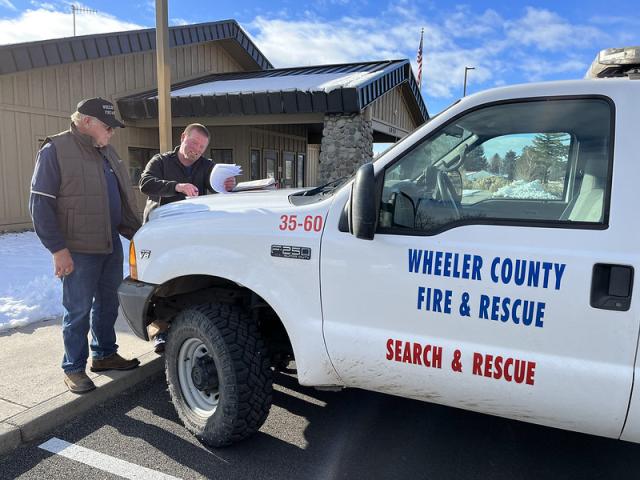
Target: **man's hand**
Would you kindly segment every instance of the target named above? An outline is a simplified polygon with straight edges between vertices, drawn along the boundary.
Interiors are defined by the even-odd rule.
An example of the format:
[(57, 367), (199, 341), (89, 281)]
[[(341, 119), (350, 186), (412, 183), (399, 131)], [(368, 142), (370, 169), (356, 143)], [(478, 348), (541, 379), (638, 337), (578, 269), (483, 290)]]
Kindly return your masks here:
[(183, 193), (185, 196), (190, 197), (194, 197), (199, 195), (199, 192), (197, 187), (192, 184), (188, 183), (178, 183), (175, 188), (176, 192)]
[(235, 176), (233, 176), (227, 178), (224, 183), (225, 190), (229, 192), (233, 190), (234, 189), (236, 185), (236, 181)]
[(54, 269), (54, 273), (56, 277), (61, 278), (68, 275), (72, 273), (74, 269), (74, 263), (69, 250), (65, 248), (54, 253), (53, 256)]

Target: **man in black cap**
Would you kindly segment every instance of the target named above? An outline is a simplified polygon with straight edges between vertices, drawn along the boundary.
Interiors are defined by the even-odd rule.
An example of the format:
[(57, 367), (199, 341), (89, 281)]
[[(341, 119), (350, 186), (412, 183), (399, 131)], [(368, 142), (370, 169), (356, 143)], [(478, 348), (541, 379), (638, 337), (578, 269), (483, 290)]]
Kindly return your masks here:
[(85, 372), (89, 351), (86, 338), (90, 329), (92, 334), (91, 348), (92, 354), (90, 371), (126, 370), (138, 367), (138, 359), (126, 360), (118, 355), (114, 325), (118, 310), (117, 289), (123, 277), (123, 254), (120, 234), (130, 239), (139, 227), (140, 222), (130, 188), (130, 180), (125, 165), (109, 143), (117, 128), (125, 127), (116, 117), (113, 103), (101, 98), (90, 98), (78, 103), (76, 112), (71, 115), (71, 125), (68, 130), (47, 138), (38, 152), (32, 181), (29, 205), (35, 231), (43, 244), (52, 254), (55, 275), (62, 280), (64, 314), (63, 319), (64, 355), (62, 365), (65, 383), (71, 392), (82, 393), (95, 389), (95, 385)]

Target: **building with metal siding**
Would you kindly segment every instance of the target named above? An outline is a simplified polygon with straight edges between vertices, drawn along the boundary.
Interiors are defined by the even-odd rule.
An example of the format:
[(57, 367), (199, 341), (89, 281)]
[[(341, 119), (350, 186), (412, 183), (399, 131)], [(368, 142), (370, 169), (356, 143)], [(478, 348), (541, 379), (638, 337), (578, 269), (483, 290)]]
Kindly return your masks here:
[[(429, 117), (406, 60), (280, 69), (275, 69), (234, 20), (170, 28), (173, 132), (174, 143), (178, 143), (181, 130), (188, 123), (198, 121), (208, 126), (213, 134), (209, 153), (215, 160), (235, 162), (243, 166), (245, 180), (273, 174), (285, 186), (313, 186), (318, 180), (318, 166), (324, 121), (328, 114), (358, 115), (366, 111), (371, 119), (374, 141), (391, 141), (404, 136)], [(0, 46), (0, 230), (13, 230), (29, 227), (28, 200), (35, 155), (45, 137), (68, 128), (70, 115), (80, 99), (100, 95), (117, 104), (128, 128), (118, 130), (111, 143), (128, 163), (134, 182), (150, 156), (158, 151), (157, 106), (153, 99), (156, 82), (155, 29), (138, 30)], [(308, 91), (301, 87), (286, 90), (266, 91), (258, 86), (271, 78), (277, 82), (294, 82), (304, 76), (368, 72), (368, 80), (352, 88), (342, 85), (329, 91)], [(247, 78), (255, 88), (235, 94), (188, 96), (174, 95), (182, 89), (227, 82)], [(138, 192), (139, 208), (143, 207), (145, 197)]]

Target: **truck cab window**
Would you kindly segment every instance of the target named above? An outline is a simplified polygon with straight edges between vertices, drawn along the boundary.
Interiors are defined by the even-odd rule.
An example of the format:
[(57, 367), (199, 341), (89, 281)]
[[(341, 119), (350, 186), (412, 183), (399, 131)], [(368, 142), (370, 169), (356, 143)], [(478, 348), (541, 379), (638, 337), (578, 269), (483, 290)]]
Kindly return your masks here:
[(606, 222), (605, 203), (611, 159), (611, 107), (606, 100), (588, 98), (536, 101), (493, 105), (469, 112), (438, 130), (392, 164), (385, 170), (379, 222), (380, 232), (431, 234), (462, 224), (499, 222), (516, 225), (543, 226), (549, 222), (589, 228), (601, 228)]

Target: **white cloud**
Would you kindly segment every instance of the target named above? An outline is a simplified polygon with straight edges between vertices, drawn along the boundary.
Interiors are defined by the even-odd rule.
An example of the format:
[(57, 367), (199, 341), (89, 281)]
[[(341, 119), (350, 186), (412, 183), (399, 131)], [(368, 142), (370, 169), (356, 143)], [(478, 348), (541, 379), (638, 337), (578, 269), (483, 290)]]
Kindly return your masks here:
[(37, 8), (41, 8), (47, 10), (52, 10), (52, 11), (56, 9), (54, 5), (52, 3), (33, 0), (30, 1), (31, 5)]
[(182, 18), (171, 18), (169, 24), (169, 25), (174, 26), (178, 26), (187, 25), (193, 23), (195, 23)]
[(368, 24), (357, 24), (350, 19), (329, 23), (311, 20), (287, 21), (277, 19), (271, 20), (258, 16), (251, 24), (255, 40), (262, 52), (273, 62), (279, 66), (304, 65), (330, 63), (340, 63), (361, 60), (371, 60), (403, 57), (401, 49), (397, 48), (396, 42), (390, 42), (387, 33)]
[(580, 78), (588, 68), (590, 64), (574, 58), (574, 59), (568, 58), (570, 59), (565, 59), (561, 62), (556, 62), (552, 63), (548, 61), (537, 59), (530, 60), (526, 59), (519, 65), (529, 81), (543, 81), (550, 71), (561, 73), (565, 73), (567, 72), (576, 74), (576, 78)]
[(418, 9), (414, 6), (410, 5), (405, 2), (403, 4), (402, 2), (398, 4), (393, 4), (389, 7), (388, 14), (393, 15), (401, 19), (406, 20), (412, 20), (420, 17)]
[(453, 14), (447, 16), (444, 22), (444, 28), (452, 35), (457, 38), (485, 38), (489, 35), (494, 34), (501, 29), (504, 23), (503, 19), (498, 13), (493, 10), (487, 10), (480, 15), (475, 14), (466, 6), (459, 6)]
[(554, 50), (552, 51), (565, 50), (571, 47), (583, 47), (591, 45), (609, 37), (605, 32), (595, 27), (587, 25), (573, 25), (555, 13), (547, 10), (528, 7), (524, 17), (515, 21), (507, 23), (508, 36), (513, 42), (545, 51)]
[(10, 0), (0, 0), (0, 7), (4, 7), (11, 10), (17, 10), (16, 8)]
[(472, 85), (478, 85), (493, 78), (493, 70), (491, 66), (491, 59), (480, 60), (484, 57), (482, 51), (473, 51), (459, 50), (455, 51), (442, 51), (432, 53), (423, 64), (423, 84), (431, 97), (448, 98), (462, 94), (465, 66), (476, 68), (468, 73), (467, 87), (469, 92), (473, 90)]
[(415, 61), (419, 39), (420, 25), (425, 27), (423, 58), (423, 84), (432, 96), (447, 97), (456, 94), (461, 85), (465, 66), (477, 66), (472, 79), (476, 83), (490, 79), (492, 75), (489, 65), (481, 66), (480, 61), (487, 56), (482, 48), (464, 50), (453, 43), (445, 28), (419, 20), (412, 22), (403, 19), (393, 22), (378, 18), (344, 18), (331, 22), (308, 20), (290, 21), (257, 17), (250, 26), (255, 42), (276, 67), (318, 64), (345, 63), (350, 62), (410, 58), (415, 73), (417, 67)]
[[(469, 73), (468, 88), (472, 91), (492, 86), (558, 78), (580, 78), (597, 52), (603, 47), (640, 42), (637, 29), (620, 29), (614, 32), (591, 21), (584, 23), (573, 22), (550, 10), (527, 7), (521, 15), (508, 20), (494, 9), (477, 10), (467, 5), (454, 7), (449, 11), (429, 9), (420, 12), (412, 1), (401, 0), (370, 16), (347, 16), (331, 21), (309, 12), (295, 20), (279, 17), (259, 16), (245, 26), (250, 30), (257, 45), (276, 67), (403, 58), (409, 58), (414, 69), (420, 29), (424, 27), (423, 68), (423, 90), (432, 98), (453, 99), (461, 93), (465, 66), (476, 67)], [(623, 23), (621, 18), (606, 18), (600, 24)]]
[[(0, 19), (0, 45), (55, 38), (68, 37), (73, 36), (73, 21), (71, 13), (52, 11), (42, 8), (35, 10), (27, 10), (18, 17), (13, 19)], [(76, 35), (81, 35), (121, 31), (145, 28), (144, 26), (122, 21), (113, 16), (99, 12), (98, 14), (76, 14)]]

